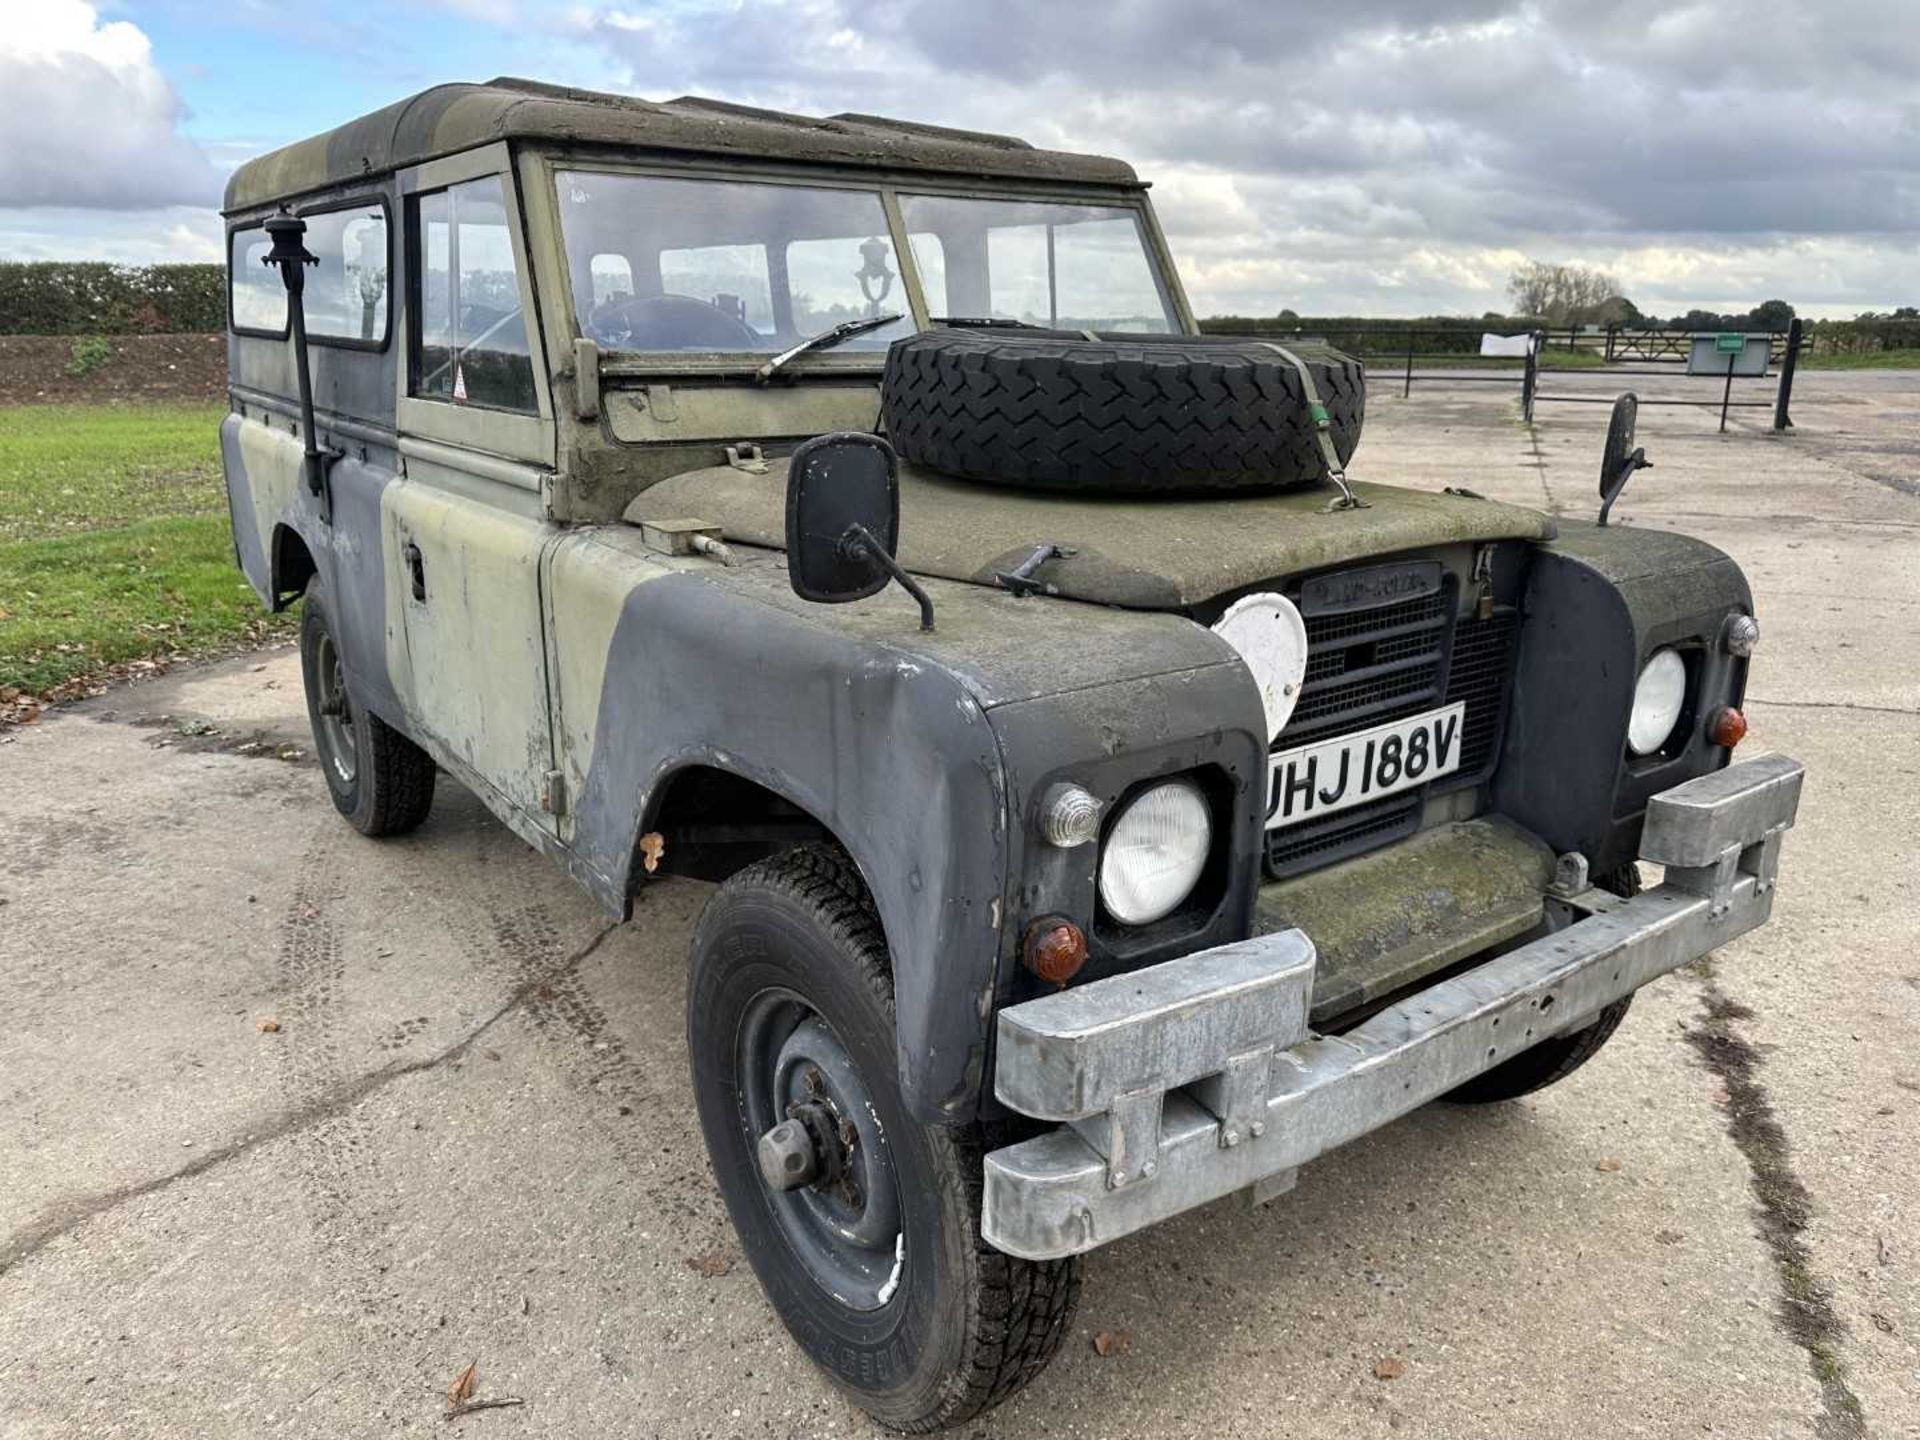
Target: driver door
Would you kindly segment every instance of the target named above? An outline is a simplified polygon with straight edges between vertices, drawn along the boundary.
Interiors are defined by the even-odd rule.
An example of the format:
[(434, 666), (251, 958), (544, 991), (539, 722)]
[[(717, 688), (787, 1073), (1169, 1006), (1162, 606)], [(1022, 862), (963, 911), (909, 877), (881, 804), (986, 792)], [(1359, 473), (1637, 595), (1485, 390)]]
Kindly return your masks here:
[(389, 595), (388, 645), (402, 648), (403, 699), (421, 742), (517, 828), (552, 832), (553, 816), (542, 806), (553, 755), (539, 580), (540, 556), (557, 531), (544, 512), (543, 491), (554, 466), (554, 430), (514, 183), (505, 148), (496, 146), (420, 167), (403, 178), (407, 256), (407, 354), (397, 406), (402, 474), (382, 496), (382, 537)]

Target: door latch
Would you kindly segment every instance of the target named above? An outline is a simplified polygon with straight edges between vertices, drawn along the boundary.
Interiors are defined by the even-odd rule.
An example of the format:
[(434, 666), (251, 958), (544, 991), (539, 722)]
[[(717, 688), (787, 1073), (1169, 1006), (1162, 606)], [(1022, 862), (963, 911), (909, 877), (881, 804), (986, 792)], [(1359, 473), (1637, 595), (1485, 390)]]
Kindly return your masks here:
[(414, 600), (424, 603), (427, 597), (422, 553), (416, 543), (410, 541), (405, 545), (403, 553), (410, 580), (411, 593)]

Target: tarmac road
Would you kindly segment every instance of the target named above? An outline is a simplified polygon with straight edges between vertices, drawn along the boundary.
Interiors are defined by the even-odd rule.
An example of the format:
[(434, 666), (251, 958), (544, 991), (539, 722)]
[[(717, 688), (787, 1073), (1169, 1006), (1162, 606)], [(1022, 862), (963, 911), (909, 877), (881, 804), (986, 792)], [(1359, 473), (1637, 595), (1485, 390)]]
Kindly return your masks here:
[[(484, 1437), (866, 1434), (873, 1427), (815, 1376), (773, 1320), (725, 1222), (690, 1114), (682, 1024), (685, 943), (708, 888), (679, 880), (650, 889), (632, 924), (617, 927), (450, 781), (420, 833), (385, 845), (359, 839), (333, 813), (310, 755), (293, 656), (279, 650), (125, 689), (0, 738), (0, 1433), (10, 1437), (440, 1434), (445, 1390), (471, 1360), (480, 1397), (525, 1400), (458, 1422)], [(1920, 595), (1920, 374), (1803, 374), (1795, 435), (1717, 434), (1706, 412), (1643, 411), (1641, 435), (1655, 461), (1619, 507), (1623, 522), (1688, 529), (1729, 549), (1752, 576), (1765, 634), (1752, 679), (1750, 752), (1787, 750), (1810, 768), (1799, 828), (1788, 838), (1773, 925), (1647, 990), (1607, 1051), (1563, 1086), (1504, 1108), (1426, 1110), (1307, 1169), (1294, 1193), (1260, 1212), (1230, 1200), (1095, 1254), (1075, 1334), (1042, 1381), (969, 1432), (988, 1435), (1920, 1436)], [(1502, 390), (1416, 386), (1412, 401), (1379, 395), (1354, 472), (1591, 513), (1604, 407), (1546, 406), (1530, 433)]]

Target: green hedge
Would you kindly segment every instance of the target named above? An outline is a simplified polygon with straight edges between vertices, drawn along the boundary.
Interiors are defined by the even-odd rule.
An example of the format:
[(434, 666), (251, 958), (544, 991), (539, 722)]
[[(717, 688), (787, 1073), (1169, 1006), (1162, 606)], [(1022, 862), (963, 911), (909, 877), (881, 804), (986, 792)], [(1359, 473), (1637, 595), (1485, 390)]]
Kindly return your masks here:
[(166, 264), (138, 267), (95, 262), (0, 262), (0, 334), (18, 335), (200, 333), (222, 331), (226, 322), (225, 270), (220, 264)]
[(1807, 339), (1815, 355), (1868, 354), (1897, 349), (1920, 348), (1920, 319), (1863, 319), (1849, 321), (1827, 320), (1812, 322), (1807, 328)]

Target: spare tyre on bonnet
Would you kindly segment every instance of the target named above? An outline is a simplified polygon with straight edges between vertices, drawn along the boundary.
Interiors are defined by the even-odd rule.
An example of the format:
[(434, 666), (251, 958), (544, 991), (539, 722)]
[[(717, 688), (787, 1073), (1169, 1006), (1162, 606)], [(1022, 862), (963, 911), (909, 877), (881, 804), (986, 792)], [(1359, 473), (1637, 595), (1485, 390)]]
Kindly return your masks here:
[(888, 437), (903, 458), (948, 473), (1009, 486), (1108, 493), (1273, 488), (1314, 484), (1327, 476), (1301, 368), (1310, 372), (1342, 465), (1357, 446), (1364, 412), (1364, 367), (1360, 361), (1323, 345), (1300, 343), (1287, 347), (1234, 338), (1114, 334), (1090, 338), (1077, 332), (994, 329), (929, 331), (900, 339), (889, 350), (883, 380), (883, 413)]

